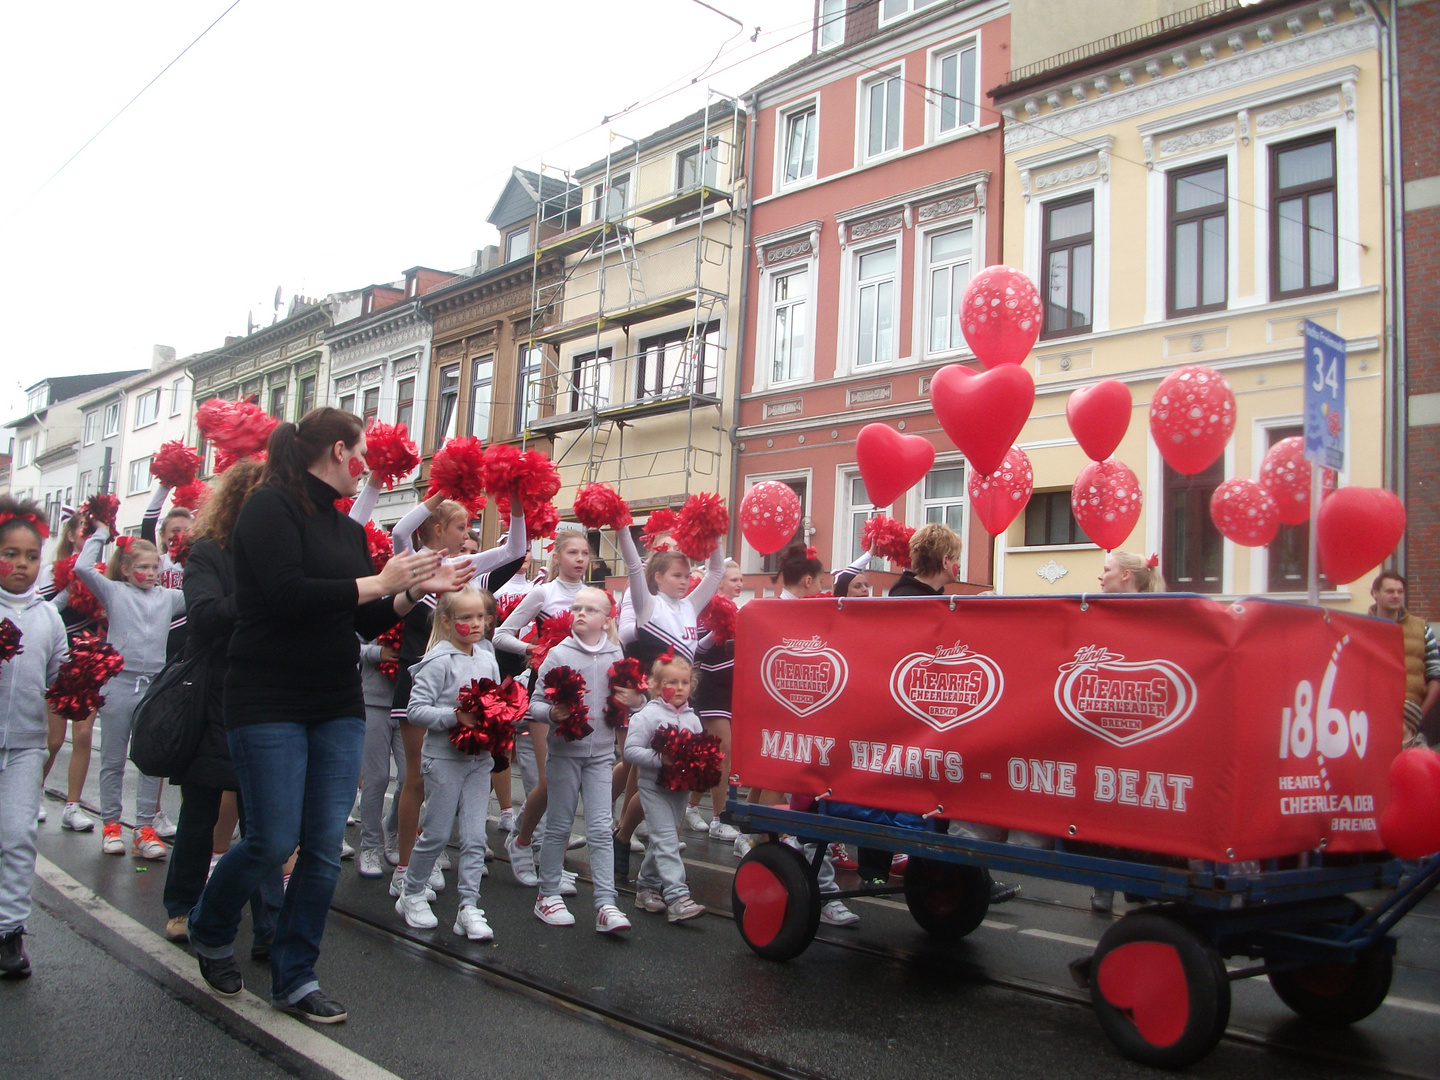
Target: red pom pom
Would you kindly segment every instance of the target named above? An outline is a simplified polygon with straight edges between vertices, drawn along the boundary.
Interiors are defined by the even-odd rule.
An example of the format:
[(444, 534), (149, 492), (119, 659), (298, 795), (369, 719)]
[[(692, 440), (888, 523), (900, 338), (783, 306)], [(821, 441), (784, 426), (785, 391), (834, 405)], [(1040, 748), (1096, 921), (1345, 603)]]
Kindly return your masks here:
[(502, 624), (517, 607), (524, 598), (522, 594), (509, 593), (504, 595), (495, 597), (495, 601), (497, 610), (496, 625)]
[(671, 544), (660, 539), (662, 537), (673, 532), (679, 523), (679, 515), (674, 511), (664, 507), (651, 512), (642, 531), (646, 548), (652, 551), (668, 550)]
[(727, 597), (717, 593), (710, 601), (698, 617), (698, 627), (703, 632), (713, 634), (716, 644), (723, 644), (734, 638), (738, 608), (734, 601)]
[(603, 718), (606, 724), (612, 729), (626, 726), (628, 722), (628, 707), (617, 700), (613, 693), (618, 689), (628, 689), (643, 693), (648, 689), (648, 683), (643, 666), (637, 658), (629, 657), (612, 664), (608, 670), (608, 683), (611, 693), (606, 702)]
[(54, 711), (69, 720), (82, 720), (103, 706), (105, 699), (100, 692), (106, 682), (123, 669), (124, 660), (112, 645), (100, 642), (94, 634), (80, 633), (71, 641), (68, 659), (62, 664), (54, 684), (46, 690), (45, 697)]
[(533, 645), (530, 656), (530, 665), (537, 670), (547, 656), (550, 649), (567, 639), (572, 634), (573, 618), (569, 612), (563, 612), (545, 617), (538, 627), (527, 640)]
[(8, 618), (0, 622), (0, 664), (12, 659), (24, 650), (21, 644), (22, 633), (17, 626)]
[[(405, 625), (403, 621), (395, 624), (376, 638), (375, 642), (383, 647), (390, 647), (398, 652), (403, 643)], [(376, 663), (376, 668), (393, 682), (398, 679), (399, 665), (398, 661), (383, 659)]]
[(486, 506), (482, 473), (487, 454), (478, 437), (450, 438), (432, 459), (427, 497), (438, 494), (455, 501), (466, 507), (474, 517)]
[(211, 493), (211, 488), (203, 481), (194, 479), (188, 483), (175, 487), (172, 493), (172, 502), (174, 506), (195, 511), (199, 510), (208, 499)]
[(268, 415), (254, 403), (253, 397), (235, 403), (212, 397), (197, 409), (196, 424), (201, 436), (216, 446), (215, 468), (218, 474), (243, 457), (258, 457), (265, 451), (270, 435), (278, 424), (278, 420)]
[(116, 495), (108, 493), (98, 493), (88, 498), (81, 508), (81, 513), (88, 516), (94, 521), (100, 524), (104, 524), (113, 534), (116, 530), (116, 516), (118, 512), (120, 500)]
[(393, 544), (390, 534), (372, 521), (367, 521), (364, 526), (370, 555), (374, 570), (377, 574), (382, 570), (393, 554)]
[(560, 706), (569, 710), (569, 717), (553, 725), (555, 735), (565, 741), (572, 742), (590, 735), (594, 730), (589, 721), (589, 711), (584, 699), (586, 687), (582, 676), (571, 667), (560, 666), (550, 670), (544, 677), (545, 696), (552, 706)]
[(162, 444), (151, 460), (150, 474), (161, 482), (163, 486), (173, 489), (184, 487), (194, 481), (202, 463), (199, 455), (180, 440), (174, 440)]
[(627, 527), (634, 522), (627, 505), (614, 489), (604, 483), (589, 483), (581, 486), (574, 501), (573, 510), (578, 521), (588, 529), (612, 528), (617, 529)]
[[(57, 593), (68, 590), (68, 606), (85, 619), (97, 622), (103, 621), (106, 617), (104, 606), (79, 576), (74, 573), (74, 568), (78, 559), (77, 553), (55, 561), (53, 578)], [(103, 574), (106, 570), (105, 563), (97, 563), (95, 567), (96, 571)]]
[(508, 759), (513, 751), (515, 726), (525, 718), (530, 700), (526, 690), (511, 677), (498, 684), (489, 679), (473, 680), (458, 692), (458, 711), (477, 717), (478, 722), (473, 728), (457, 724), (450, 734), (450, 741), (456, 749), (468, 755), (489, 753), (498, 758)]
[(723, 759), (719, 737), (708, 733), (696, 733), (668, 724), (656, 732), (651, 747), (670, 761), (661, 766), (657, 781), (660, 786), (672, 791), (707, 791), (720, 783)]
[(877, 516), (868, 519), (862, 529), (861, 546), (905, 569), (910, 567), (909, 544), (915, 530), (888, 516)]
[(348, 516), (354, 505), (354, 499), (350, 497), (346, 497), (342, 496), (334, 500), (335, 509), (342, 515)]
[(192, 547), (192, 541), (189, 533), (182, 531), (176, 533), (167, 544), (167, 552), (173, 563), (183, 567), (187, 561)]
[(366, 463), (373, 476), (381, 480), (385, 489), (393, 489), (398, 482), (417, 468), (421, 460), (416, 445), (408, 436), (407, 426), (403, 423), (391, 425), (373, 420), (366, 432), (367, 451), (365, 457)]
[(673, 532), (673, 537), (677, 548), (692, 560), (701, 561), (708, 559), (730, 527), (730, 517), (723, 501), (718, 494), (706, 492), (693, 495), (684, 504)]
[[(527, 539), (553, 538), (560, 522), (558, 509), (553, 502), (522, 496), (522, 507), (526, 523)], [(496, 508), (501, 517), (508, 520), (511, 513), (509, 496), (501, 495), (496, 497)]]
[(518, 487), (524, 502), (552, 500), (559, 491), (561, 486), (559, 474), (548, 457), (539, 451), (531, 450), (522, 452), (507, 444), (494, 444), (486, 451), (482, 470), (483, 488), (497, 498)]

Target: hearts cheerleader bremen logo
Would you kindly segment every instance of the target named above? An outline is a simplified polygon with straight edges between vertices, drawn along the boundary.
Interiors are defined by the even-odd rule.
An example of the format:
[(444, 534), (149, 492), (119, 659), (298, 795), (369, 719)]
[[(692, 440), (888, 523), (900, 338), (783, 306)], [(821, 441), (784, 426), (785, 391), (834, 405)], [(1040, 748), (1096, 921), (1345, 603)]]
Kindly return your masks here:
[(1057, 708), (1075, 725), (1118, 746), (1130, 746), (1158, 736), (1179, 726), (1194, 710), (1197, 692), (1194, 681), (1182, 668), (1168, 660), (1129, 661), (1102, 646), (1092, 645), (1077, 650), (1074, 661), (1061, 666), (1054, 693)]
[(905, 710), (936, 730), (943, 732), (977, 718), (990, 710), (1003, 692), (1004, 680), (999, 666), (989, 657), (972, 651), (967, 645), (957, 644), (951, 648), (940, 647), (929, 653), (915, 653), (905, 656), (891, 673), (890, 688), (893, 699)]
[(761, 666), (761, 680), (767, 691), (775, 700), (798, 716), (805, 717), (817, 712), (836, 699), (846, 684), (848, 673), (846, 661), (842, 655), (816, 637), (809, 639), (783, 639), (783, 644), (771, 648), (764, 656)]

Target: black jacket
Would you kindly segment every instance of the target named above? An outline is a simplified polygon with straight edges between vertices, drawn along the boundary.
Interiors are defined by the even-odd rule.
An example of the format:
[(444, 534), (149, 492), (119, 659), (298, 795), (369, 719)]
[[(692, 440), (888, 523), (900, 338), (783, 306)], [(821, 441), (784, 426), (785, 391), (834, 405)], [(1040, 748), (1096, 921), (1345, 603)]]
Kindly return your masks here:
[(937, 589), (919, 580), (912, 571), (907, 569), (903, 571), (901, 575), (892, 585), (887, 593), (888, 597), (931, 597), (944, 595), (942, 590)]
[(229, 753), (223, 711), (223, 685), (228, 664), (227, 651), (238, 613), (235, 582), (233, 553), (209, 540), (195, 541), (186, 563), (183, 584), (187, 608), (186, 658), (205, 655), (208, 662), (208, 692), (206, 702), (206, 725), (195, 756), (183, 772), (171, 778), (173, 783), (231, 790), (239, 790)]
[(266, 722), (316, 723), (341, 718), (366, 717), (359, 668), (359, 642), (377, 637), (398, 621), (391, 596), (360, 604), (355, 580), (375, 574), (364, 528), (334, 508), (337, 491), (307, 473), (307, 492), (314, 508), (308, 515), (290, 495), (264, 484), (251, 493), (238, 516), (233, 541), (239, 618), (229, 646), (224, 705), (227, 728)]

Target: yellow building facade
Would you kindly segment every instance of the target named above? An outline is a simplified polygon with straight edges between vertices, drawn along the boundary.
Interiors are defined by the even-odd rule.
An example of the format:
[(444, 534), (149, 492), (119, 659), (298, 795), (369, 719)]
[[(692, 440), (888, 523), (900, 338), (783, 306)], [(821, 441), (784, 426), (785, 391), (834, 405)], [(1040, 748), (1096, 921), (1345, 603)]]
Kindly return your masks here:
[[(1382, 485), (1387, 385), (1379, 28), (1364, 4), (1254, 5), (1216, 2), (1021, 68), (990, 94), (1005, 118), (1004, 259), (1034, 279), (1045, 303), (1045, 325), (1028, 362), (1037, 384), (1036, 403), (1019, 443), (1034, 464), (1035, 491), (1028, 509), (997, 541), (996, 588), (1009, 594), (1094, 591), (1105, 554), (1079, 534), (1069, 510), (1069, 489), (1087, 461), (1067, 427), (1065, 409), (1071, 391), (1112, 377), (1128, 384), (1134, 401), (1129, 431), (1114, 455), (1139, 476), (1145, 504), (1125, 550), (1158, 555), (1170, 589), (1230, 596), (1262, 594), (1304, 598), (1307, 526), (1286, 527), (1268, 548), (1244, 548), (1220, 537), (1209, 517), (1209, 492), (1224, 478), (1257, 476), (1267, 448), (1303, 425), (1302, 321), (1311, 319), (1348, 340), (1346, 465), (1341, 485)], [(1222, 372), (1235, 393), (1238, 422), (1221, 460), (1205, 474), (1185, 478), (1166, 467), (1149, 433), (1148, 414), (1153, 391), (1166, 375), (1191, 363)], [(1368, 576), (1346, 587), (1321, 582), (1324, 603), (1361, 612), (1369, 605)], [(1011, 34), (1019, 43), (1026, 27), (1017, 20)]]

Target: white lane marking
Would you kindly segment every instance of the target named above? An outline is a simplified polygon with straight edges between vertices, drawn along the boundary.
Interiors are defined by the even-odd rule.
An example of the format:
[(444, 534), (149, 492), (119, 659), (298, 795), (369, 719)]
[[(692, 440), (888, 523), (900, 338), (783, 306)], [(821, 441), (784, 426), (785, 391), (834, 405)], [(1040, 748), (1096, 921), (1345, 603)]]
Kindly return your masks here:
[(398, 1076), (307, 1026), (304, 1022), (274, 1008), (267, 1002), (246, 990), (233, 999), (218, 998), (205, 984), (192, 957), (145, 926), (111, 905), (43, 856), (37, 856), (36, 873), (74, 904), (181, 979), (202, 991), (214, 1001), (326, 1071), (345, 1080), (402, 1080)]
[(981, 920), (981, 926), (994, 930), (1007, 931), (1017, 929), (1017, 924), (1014, 924), (992, 919), (986, 918)]
[(1384, 1001), (1385, 1005), (1435, 1016), (1440, 1016), (1440, 1005), (1433, 1003), (1404, 998), (1388, 997)]
[(1092, 949), (1098, 946), (1099, 942), (1095, 940), (1036, 928), (1019, 929), (1019, 934), (1043, 939), (1076, 945)]

